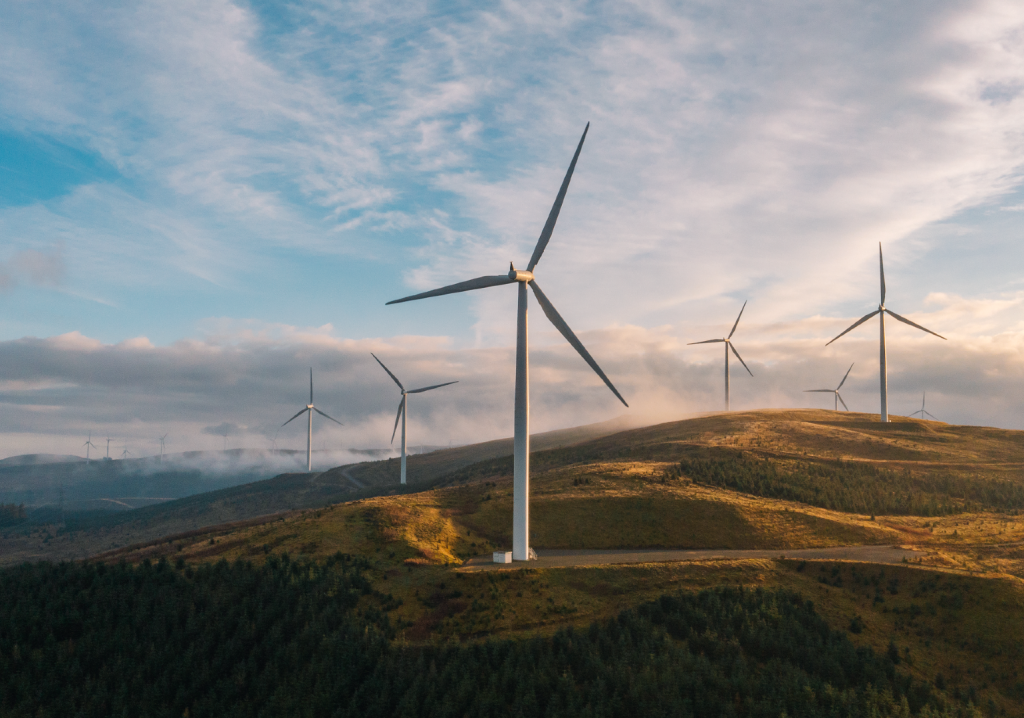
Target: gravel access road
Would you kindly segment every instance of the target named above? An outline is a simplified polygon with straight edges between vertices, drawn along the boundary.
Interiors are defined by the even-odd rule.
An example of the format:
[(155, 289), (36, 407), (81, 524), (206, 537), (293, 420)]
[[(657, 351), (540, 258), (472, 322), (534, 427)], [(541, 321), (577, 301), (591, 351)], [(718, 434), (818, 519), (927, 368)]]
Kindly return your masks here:
[(473, 557), (457, 570), (464, 571), (513, 570), (524, 568), (553, 568), (599, 566), (603, 565), (731, 559), (781, 558), (813, 560), (838, 560), (866, 562), (884, 564), (899, 564), (923, 556), (924, 552), (892, 546), (874, 545), (803, 549), (769, 550), (665, 550), (661, 549), (587, 550), (536, 550), (538, 557), (535, 561), (500, 564), (494, 563), (491, 555)]

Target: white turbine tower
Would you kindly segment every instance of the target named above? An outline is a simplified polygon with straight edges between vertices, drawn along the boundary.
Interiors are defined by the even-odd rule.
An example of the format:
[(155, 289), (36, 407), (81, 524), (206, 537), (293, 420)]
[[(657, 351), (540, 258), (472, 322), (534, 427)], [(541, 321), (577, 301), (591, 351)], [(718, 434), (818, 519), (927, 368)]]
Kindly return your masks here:
[(167, 433), (158, 439), (160, 443), (160, 458), (159, 460), (161, 464), (164, 456), (165, 441), (167, 437)]
[(110, 446), (111, 438), (107, 438), (106, 440), (107, 444), (106, 449), (106, 456), (105, 458), (109, 460), (110, 458), (109, 450)]
[(513, 548), (512, 555), (514, 560), (529, 560), (531, 552), (529, 544), (529, 376), (528, 353), (528, 295), (525, 287), (529, 285), (546, 316), (606, 384), (625, 406), (629, 406), (553, 306), (534, 279), (534, 271), (551, 237), (589, 127), (588, 123), (565, 176), (526, 270), (516, 270), (512, 264), (507, 274), (481, 277), (390, 302), (390, 304), (507, 284), (518, 284), (517, 341), (516, 365), (514, 440)]
[(725, 358), (725, 410), (730, 411), (730, 386), (729, 353), (730, 349), (752, 377), (754, 376), (740, 356), (731, 341), (731, 338), (735, 332), (747, 302), (745, 301), (737, 318), (728, 336), (722, 339), (712, 339), (699, 342), (690, 343), (687, 345), (692, 345), (712, 343), (717, 343), (721, 342), (725, 344), (724, 350)]
[(90, 462), (90, 448), (97, 448), (91, 441), (91, 431), (89, 434), (87, 441), (83, 445), (87, 450), (87, 462)]
[(838, 411), (838, 403), (842, 403), (845, 410), (850, 411), (842, 398), (839, 391), (846, 380), (854, 364), (852, 362), (850, 367), (840, 383), (835, 390), (829, 389), (804, 390), (805, 393), (833, 393), (834, 395), (835, 403), (834, 410)]
[(305, 408), (301, 410), (282, 425), (282, 427), (286, 425), (304, 413), (308, 413), (307, 455), (307, 472), (311, 472), (311, 452), (312, 430), (312, 416), (314, 411), (324, 417), (340, 425), (344, 424), (334, 419), (315, 407), (313, 403), (313, 385), (312, 370), (310, 367), (310, 399)]
[(914, 412), (909, 416), (915, 416), (920, 415), (923, 421), (925, 415), (930, 417), (934, 420), (938, 421), (938, 419), (933, 415), (925, 410), (925, 392), (923, 392), (922, 397), (922, 405), (920, 410)]
[(887, 404), (887, 375), (884, 318), (885, 314), (888, 314), (897, 320), (945, 340), (942, 336), (897, 314), (884, 306), (886, 293), (881, 245), (879, 242), (880, 294), (880, 303), (878, 309), (864, 316), (825, 345), (827, 346), (869, 319), (878, 314), (880, 321), (880, 342), (879, 346), (880, 358), (880, 397), (881, 403), (880, 412), (881, 422), (885, 423), (889, 422)]
[(401, 444), (401, 462), (400, 483), (404, 486), (407, 482), (407, 445), (406, 441), (407, 435), (407, 402), (409, 394), (422, 393), (434, 389), (453, 384), (458, 382), (454, 381), (412, 390), (406, 390), (396, 376), (385, 366), (381, 360), (372, 353), (371, 354), (400, 388), (402, 398), (399, 406), (392, 438), (392, 444), (400, 419), (403, 430)]

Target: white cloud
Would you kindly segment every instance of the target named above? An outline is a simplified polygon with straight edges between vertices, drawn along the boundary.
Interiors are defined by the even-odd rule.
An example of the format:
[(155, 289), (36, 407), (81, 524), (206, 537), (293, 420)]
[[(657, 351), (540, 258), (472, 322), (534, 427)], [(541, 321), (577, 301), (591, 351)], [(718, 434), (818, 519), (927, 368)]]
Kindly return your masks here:
[[(369, 354), (372, 350), (408, 385), (417, 386), (456, 380), (460, 383), (411, 400), (410, 435), (413, 444), (448, 445), (486, 440), (511, 435), (514, 353), (512, 349), (456, 349), (442, 338), (408, 336), (391, 339), (347, 340), (324, 328), (242, 326), (236, 334), (223, 324), (215, 337), (156, 348), (141, 340), (108, 346), (78, 335), (0, 342), (0, 365), (5, 368), (0, 390), (0, 453), (72, 453), (83, 434), (115, 436), (140, 446), (168, 432), (177, 451), (220, 447), (225, 430), (232, 445), (259, 448), (305, 444), (303, 427), (279, 427), (308, 401), (308, 366), (313, 368), (316, 404), (346, 426), (314, 421), (315, 444), (332, 450), (387, 447), (400, 394)], [(531, 355), (532, 429), (542, 431), (609, 419), (624, 413), (651, 423), (722, 408), (722, 360), (719, 348), (686, 347), (668, 326), (652, 329), (624, 325), (582, 334), (582, 340), (631, 405), (626, 411), (566, 342), (546, 331), (534, 332)], [(1024, 331), (946, 342), (897, 324), (888, 333), (890, 411), (909, 414), (923, 391), (928, 391), (930, 411), (944, 421), (1024, 428), (1018, 409), (1024, 398)], [(741, 324), (733, 339), (755, 377), (733, 364), (732, 408), (825, 407), (829, 401), (802, 390), (835, 385), (852, 361), (855, 365), (842, 394), (854, 411), (877, 412), (877, 334), (859, 329), (829, 347), (798, 324), (785, 329), (752, 321)]]

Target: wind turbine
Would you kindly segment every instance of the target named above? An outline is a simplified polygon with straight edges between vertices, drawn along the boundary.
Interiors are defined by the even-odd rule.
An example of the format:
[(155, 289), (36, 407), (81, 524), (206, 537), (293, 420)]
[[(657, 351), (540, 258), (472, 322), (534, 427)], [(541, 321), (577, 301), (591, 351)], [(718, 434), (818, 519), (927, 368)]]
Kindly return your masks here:
[(885, 423), (889, 422), (887, 406), (887, 376), (884, 319), (885, 314), (889, 314), (897, 320), (945, 340), (942, 336), (897, 314), (891, 310), (885, 307), (885, 301), (886, 289), (885, 285), (881, 243), (879, 243), (880, 293), (880, 303), (878, 309), (864, 316), (825, 345), (827, 346), (869, 319), (878, 314), (880, 321), (880, 342), (879, 346), (880, 358), (880, 391), (881, 405), (880, 412), (881, 422)]
[(838, 403), (842, 403), (845, 410), (850, 411), (842, 398), (839, 391), (846, 380), (854, 364), (852, 362), (850, 367), (840, 383), (835, 390), (828, 389), (804, 390), (807, 393), (817, 393), (821, 392), (826, 393), (834, 393), (835, 405), (834, 410), (838, 411)]
[(458, 382), (454, 381), (412, 390), (406, 390), (396, 376), (371, 352), (371, 354), (397, 384), (401, 391), (402, 398), (399, 406), (392, 438), (393, 443), (399, 420), (401, 419), (403, 432), (401, 446), (401, 473), (400, 482), (403, 486), (407, 483), (406, 478), (407, 455), (406, 448), (407, 422), (407, 402), (409, 394), (422, 393), (434, 389), (453, 384)]
[(107, 438), (106, 440), (107, 444), (106, 449), (106, 456), (105, 458), (109, 460), (110, 458), (109, 450), (110, 446), (111, 438)]
[(282, 427), (286, 425), (304, 413), (308, 413), (307, 455), (307, 472), (311, 472), (311, 452), (312, 430), (312, 416), (314, 412), (340, 425), (344, 424), (334, 419), (315, 407), (313, 403), (313, 385), (312, 370), (310, 367), (310, 399), (305, 408), (301, 410), (282, 425)]
[(737, 318), (728, 336), (722, 339), (712, 339), (699, 342), (689, 343), (689, 345), (724, 342), (725, 346), (725, 410), (730, 411), (730, 383), (729, 360), (729, 352), (731, 348), (733, 353), (752, 377), (754, 376), (738, 353), (731, 341), (731, 338), (735, 332), (747, 302), (745, 301)]
[(91, 432), (89, 432), (89, 436), (87, 440), (83, 445), (87, 450), (87, 462), (90, 462), (90, 448), (97, 448), (91, 441)]
[(131, 452), (127, 451), (126, 444), (120, 458), (123, 460), (127, 458), (127, 457), (131, 455)]
[(933, 415), (925, 410), (925, 394), (923, 391), (922, 398), (922, 405), (921, 409), (909, 415), (912, 416), (920, 415), (923, 421), (925, 415), (930, 417), (934, 420), (938, 421), (938, 419)]
[(162, 463), (163, 457), (164, 455), (165, 441), (167, 437), (167, 434), (163, 435), (165, 436), (159, 437), (160, 447), (160, 463)]
[(513, 560), (529, 560), (532, 551), (529, 545), (529, 377), (528, 350), (528, 295), (525, 287), (529, 285), (546, 316), (620, 400), (624, 405), (629, 406), (553, 306), (535, 280), (534, 271), (551, 237), (589, 127), (588, 123), (556, 197), (526, 270), (516, 270), (512, 264), (507, 274), (481, 277), (389, 302), (390, 304), (514, 283), (518, 286), (517, 336), (514, 430), (513, 556)]

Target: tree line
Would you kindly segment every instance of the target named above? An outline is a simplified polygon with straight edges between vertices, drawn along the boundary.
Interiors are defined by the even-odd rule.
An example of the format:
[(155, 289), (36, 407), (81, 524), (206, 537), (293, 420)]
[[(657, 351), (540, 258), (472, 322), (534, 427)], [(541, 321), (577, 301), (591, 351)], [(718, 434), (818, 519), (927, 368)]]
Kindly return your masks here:
[(1002, 510), (1019, 510), (1024, 507), (1024, 483), (998, 480), (975, 475), (944, 472), (915, 473), (907, 470), (895, 470), (864, 462), (837, 460), (803, 461), (780, 461), (752, 456), (734, 450), (721, 449), (696, 452), (680, 461), (671, 473), (688, 478), (697, 483), (731, 489), (764, 497), (796, 501), (828, 509), (861, 514), (939, 516), (986, 508)]
[(0, 505), (0, 527), (12, 526), (22, 522), (26, 517), (26, 513), (24, 504), (4, 503)]

